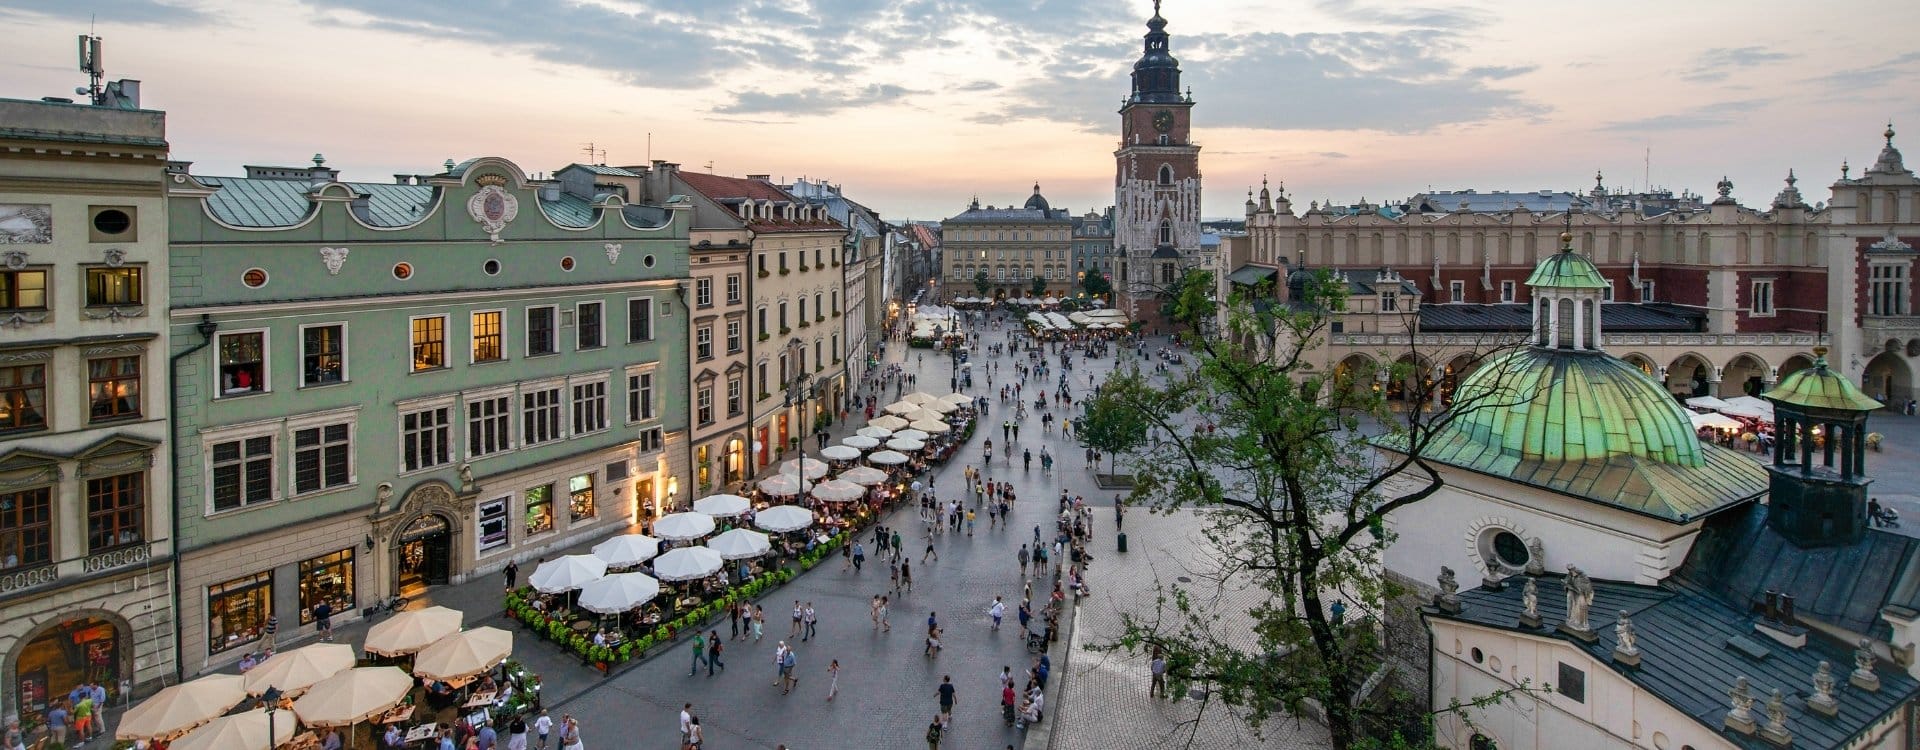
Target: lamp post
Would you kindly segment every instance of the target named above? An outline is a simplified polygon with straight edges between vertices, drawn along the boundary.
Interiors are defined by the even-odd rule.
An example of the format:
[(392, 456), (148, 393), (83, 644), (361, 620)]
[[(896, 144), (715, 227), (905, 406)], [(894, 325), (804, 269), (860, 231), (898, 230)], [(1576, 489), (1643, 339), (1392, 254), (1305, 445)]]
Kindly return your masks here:
[(274, 738), (276, 733), (275, 716), (282, 693), (277, 687), (270, 686), (261, 696), (264, 703), (265, 712), (269, 722), (269, 730), (267, 750), (271, 750), (275, 747)]
[(801, 339), (794, 337), (787, 343), (787, 362), (795, 370), (786, 387), (784, 406), (790, 409), (794, 407), (797, 398), (799, 405), (799, 414), (802, 429), (794, 429), (799, 435), (797, 442), (799, 455), (796, 464), (800, 493), (803, 497), (808, 490), (805, 466), (806, 455), (805, 446), (813, 431), (811, 415), (807, 409), (810, 376), (804, 365), (805, 346)]

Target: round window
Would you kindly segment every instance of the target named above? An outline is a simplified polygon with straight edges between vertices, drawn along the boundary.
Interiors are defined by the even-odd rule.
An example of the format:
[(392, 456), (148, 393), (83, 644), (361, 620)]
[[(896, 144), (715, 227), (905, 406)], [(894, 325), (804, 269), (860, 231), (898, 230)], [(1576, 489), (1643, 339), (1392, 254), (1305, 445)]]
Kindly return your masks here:
[(1497, 656), (1489, 657), (1489, 666), (1493, 672), (1497, 673), (1501, 672), (1503, 665), (1501, 660)]
[(1501, 530), (1495, 533), (1491, 539), (1491, 545), (1494, 555), (1502, 564), (1514, 568), (1524, 568), (1531, 559), (1531, 554), (1525, 542), (1516, 534), (1510, 531)]
[(643, 266), (647, 268), (653, 268), (656, 262), (655, 256), (651, 255), (645, 255), (643, 258)]
[(131, 228), (132, 220), (129, 214), (119, 209), (103, 209), (96, 213), (93, 218), (94, 229), (102, 234), (115, 235), (123, 233)]
[(483, 271), (490, 276), (497, 275), (501, 269), (501, 263), (496, 259), (487, 259), (483, 265)]
[(393, 265), (393, 275), (396, 279), (403, 280), (411, 279), (410, 278), (414, 272), (409, 262), (400, 262)]
[(1484, 662), (1484, 655), (1481, 649), (1476, 647), (1471, 650), (1471, 658), (1476, 664)]
[(268, 281), (268, 274), (262, 268), (251, 268), (243, 272), (242, 280), (244, 285), (250, 288), (258, 288), (264, 286)]
[(575, 259), (571, 256), (566, 256), (561, 259), (560, 264), (561, 268), (565, 271), (572, 271), (575, 266)]

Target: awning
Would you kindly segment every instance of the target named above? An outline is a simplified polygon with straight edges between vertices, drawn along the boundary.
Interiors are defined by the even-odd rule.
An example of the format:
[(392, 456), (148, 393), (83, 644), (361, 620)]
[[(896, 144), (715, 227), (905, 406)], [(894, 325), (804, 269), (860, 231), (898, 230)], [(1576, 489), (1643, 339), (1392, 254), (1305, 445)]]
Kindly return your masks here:
[(1249, 265), (1244, 266), (1230, 274), (1229, 281), (1235, 284), (1246, 285), (1256, 285), (1276, 275), (1276, 269), (1266, 267)]

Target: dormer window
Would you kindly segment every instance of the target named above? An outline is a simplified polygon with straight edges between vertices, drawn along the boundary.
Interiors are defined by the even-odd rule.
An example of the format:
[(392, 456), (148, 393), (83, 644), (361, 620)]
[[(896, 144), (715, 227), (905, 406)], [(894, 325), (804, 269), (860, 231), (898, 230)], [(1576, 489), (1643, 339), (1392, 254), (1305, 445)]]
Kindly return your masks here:
[(1380, 296), (1380, 310), (1383, 312), (1394, 312), (1398, 310), (1397, 295), (1391, 292), (1387, 292)]

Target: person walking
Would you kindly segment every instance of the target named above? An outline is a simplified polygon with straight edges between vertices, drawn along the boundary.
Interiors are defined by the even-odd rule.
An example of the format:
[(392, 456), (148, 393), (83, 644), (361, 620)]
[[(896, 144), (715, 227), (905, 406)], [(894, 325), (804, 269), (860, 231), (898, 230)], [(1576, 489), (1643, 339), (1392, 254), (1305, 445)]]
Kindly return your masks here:
[(742, 638), (741, 625), (743, 610), (752, 605), (740, 602), (730, 602), (727, 609), (730, 622), (731, 631), (729, 640), (736, 640)]
[(578, 722), (570, 715), (563, 715), (561, 738), (561, 750), (585, 750)]
[(688, 676), (694, 676), (701, 665), (705, 664), (709, 669), (709, 673), (711, 677), (711, 663), (707, 658), (705, 637), (703, 633), (696, 632), (692, 640), (692, 657)]
[(909, 561), (903, 560), (900, 566), (900, 584), (902, 593), (909, 593), (912, 588), (912, 579), (909, 565)]
[(944, 675), (942, 684), (937, 688), (937, 695), (940, 708), (940, 720), (943, 729), (950, 726), (951, 716), (956, 696), (956, 689), (951, 680), (951, 675)]
[(685, 703), (682, 710), (679, 715), (679, 730), (682, 738), (681, 742), (683, 746), (686, 744), (691, 733), (691, 727), (693, 719), (692, 708), (692, 703)]
[(793, 687), (797, 686), (798, 679), (795, 673), (797, 658), (794, 649), (788, 648), (784, 654), (781, 666), (781, 673), (783, 681), (783, 695), (790, 693)]
[(277, 615), (270, 613), (263, 627), (261, 642), (261, 648), (264, 654), (270, 657), (275, 651), (277, 638), (278, 622)]
[(890, 587), (889, 592), (892, 593), (898, 592), (900, 580), (900, 568), (896, 566), (889, 564), (890, 574)]
[(542, 708), (534, 724), (534, 729), (537, 740), (536, 750), (546, 750), (554, 723), (546, 709)]
[(93, 705), (93, 717), (94, 737), (100, 737), (105, 735), (107, 731), (107, 713), (110, 706), (106, 688), (101, 680), (93, 680), (89, 684)]
[(1005, 607), (1001, 596), (996, 596), (989, 610), (989, 614), (992, 620), (991, 630), (999, 631), (1005, 612)]
[(507, 750), (528, 750), (528, 726), (522, 717), (516, 714), (509, 723), (508, 732)]
[(1150, 665), (1150, 678), (1149, 697), (1165, 697), (1165, 675), (1167, 668), (1167, 662), (1163, 650), (1158, 645), (1153, 650)]
[(504, 586), (507, 591), (511, 591), (515, 588), (517, 581), (517, 577), (519, 570), (517, 561), (511, 559), (503, 569)]
[(693, 716), (690, 721), (685, 744), (688, 750), (699, 750), (703, 745), (704, 740), (703, 731), (698, 716)]
[(794, 638), (799, 636), (802, 631), (802, 627), (803, 609), (799, 600), (795, 600), (792, 607), (791, 614), (791, 621), (789, 638)]
[(811, 602), (807, 602), (803, 612), (803, 630), (802, 641), (809, 641), (815, 637), (817, 621), (816, 611)]
[(1030, 555), (1028, 545), (1023, 544), (1017, 553), (1017, 557), (1021, 573), (1021, 576), (1024, 581), (1027, 577), (1027, 571)]
[(837, 694), (837, 683), (841, 668), (840, 664), (837, 659), (831, 661), (828, 671), (830, 676), (829, 691), (826, 697), (827, 702), (831, 702)]
[(943, 735), (943, 729), (940, 717), (937, 713), (933, 718), (928, 728), (925, 736), (928, 743), (929, 750), (939, 750), (940, 743)]
[(312, 607), (312, 613), (322, 640), (328, 642), (333, 641), (331, 617), (333, 610), (329, 602), (323, 600)]
[(889, 612), (890, 604), (890, 598), (886, 596), (881, 596), (878, 612), (879, 621), (882, 632), (890, 632)]
[(861, 573), (865, 558), (865, 550), (863, 545), (856, 540), (852, 546), (852, 564), (854, 572), (857, 574)]
[(776, 667), (776, 679), (772, 685), (779, 687), (784, 680), (785, 674), (784, 663), (788, 648), (786, 641), (780, 641), (776, 646), (773, 661)]
[(716, 630), (709, 631), (707, 643), (707, 655), (709, 676), (713, 676), (713, 671), (716, 666), (723, 672), (725, 668), (724, 662), (721, 660), (722, 646)]

